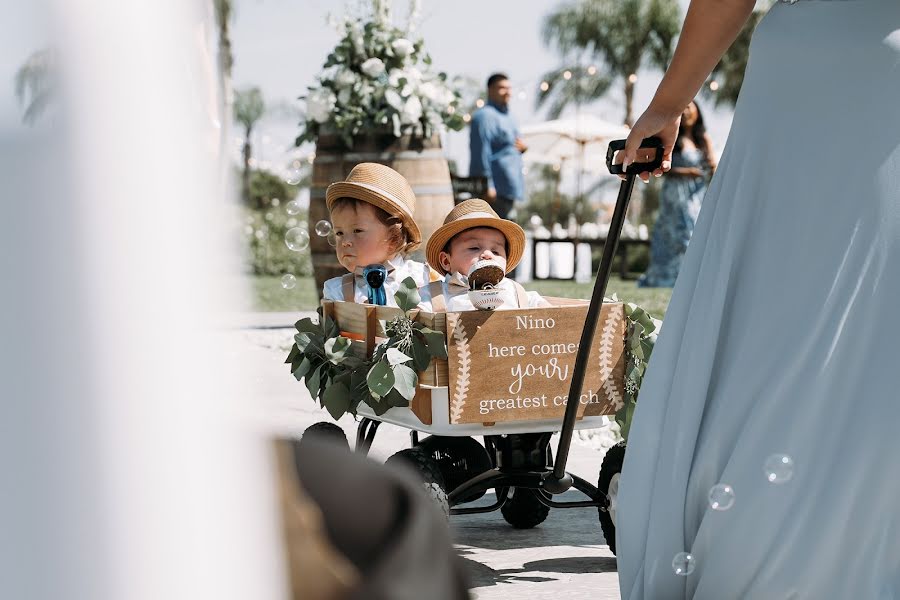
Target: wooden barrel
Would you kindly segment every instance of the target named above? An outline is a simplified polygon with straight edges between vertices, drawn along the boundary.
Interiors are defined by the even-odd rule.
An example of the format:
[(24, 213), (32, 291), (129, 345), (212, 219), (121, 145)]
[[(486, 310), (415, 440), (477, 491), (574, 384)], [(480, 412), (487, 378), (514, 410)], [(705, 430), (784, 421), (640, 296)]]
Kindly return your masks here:
[(313, 167), (308, 221), (312, 262), (317, 289), (320, 299), (325, 280), (347, 273), (345, 269), (338, 263), (334, 248), (329, 245), (327, 238), (318, 236), (314, 228), (320, 220), (330, 221), (325, 201), (325, 192), (329, 184), (346, 178), (352, 168), (361, 162), (374, 162), (388, 165), (406, 177), (416, 196), (415, 218), (423, 237), (422, 246), (410, 257), (423, 261), (425, 244), (433, 231), (439, 227), (454, 204), (449, 168), (437, 135), (427, 139), (405, 136), (398, 138), (391, 136), (367, 136), (355, 140), (353, 148), (348, 150), (339, 137), (331, 134), (322, 134), (318, 139)]

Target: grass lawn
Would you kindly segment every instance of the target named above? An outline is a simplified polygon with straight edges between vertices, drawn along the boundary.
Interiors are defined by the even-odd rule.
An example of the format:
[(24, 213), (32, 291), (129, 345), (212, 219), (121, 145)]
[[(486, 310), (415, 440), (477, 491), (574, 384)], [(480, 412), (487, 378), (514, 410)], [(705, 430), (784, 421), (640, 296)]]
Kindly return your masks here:
[[(315, 309), (318, 301), (313, 278), (298, 278), (296, 286), (289, 290), (282, 288), (280, 276), (258, 276), (251, 278), (254, 291), (255, 309), (262, 311), (281, 311), (286, 312)], [(617, 294), (620, 300), (634, 303), (643, 307), (655, 317), (662, 318), (668, 305), (671, 289), (665, 288), (638, 288), (633, 280), (624, 281), (614, 276), (610, 280), (606, 295)], [(525, 285), (526, 289), (538, 291), (541, 295), (576, 298), (588, 298), (592, 291), (593, 282), (582, 284), (571, 281), (536, 281)]]

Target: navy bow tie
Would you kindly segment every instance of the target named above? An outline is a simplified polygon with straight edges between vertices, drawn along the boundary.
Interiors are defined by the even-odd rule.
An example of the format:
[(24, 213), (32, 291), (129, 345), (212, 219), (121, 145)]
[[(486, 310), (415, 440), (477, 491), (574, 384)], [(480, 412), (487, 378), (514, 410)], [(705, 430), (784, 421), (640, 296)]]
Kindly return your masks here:
[(366, 266), (363, 270), (363, 276), (368, 286), (368, 302), (373, 305), (386, 305), (386, 293), (384, 289), (384, 285), (387, 275), (387, 270), (385, 266), (381, 264), (374, 264)]

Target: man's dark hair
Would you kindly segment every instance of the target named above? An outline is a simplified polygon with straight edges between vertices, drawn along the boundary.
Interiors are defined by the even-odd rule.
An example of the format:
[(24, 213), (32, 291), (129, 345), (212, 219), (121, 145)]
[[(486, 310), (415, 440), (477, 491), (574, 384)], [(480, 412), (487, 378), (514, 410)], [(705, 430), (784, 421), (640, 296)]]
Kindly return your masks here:
[(499, 73), (494, 73), (490, 75), (487, 81), (487, 87), (490, 88), (495, 84), (499, 82), (504, 80), (508, 80), (510, 78), (506, 74), (498, 72)]

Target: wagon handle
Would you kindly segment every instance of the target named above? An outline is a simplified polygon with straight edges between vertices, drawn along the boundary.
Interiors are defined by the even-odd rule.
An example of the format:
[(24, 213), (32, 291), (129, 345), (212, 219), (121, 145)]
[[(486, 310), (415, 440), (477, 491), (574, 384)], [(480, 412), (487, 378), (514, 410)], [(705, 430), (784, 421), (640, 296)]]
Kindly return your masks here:
[[(656, 148), (656, 156), (652, 162), (634, 162), (624, 173), (626, 177), (621, 183), (617, 200), (603, 251), (574, 365), (562, 427), (553, 470), (544, 474), (544, 489), (553, 494), (563, 493), (571, 487), (573, 482), (572, 476), (566, 473), (566, 465), (589, 356), (612, 266), (625, 218), (636, 175), (643, 172), (653, 171), (662, 164), (662, 142), (657, 136), (642, 140), (641, 148)], [(610, 142), (607, 154), (607, 166), (611, 174), (623, 174), (622, 166), (612, 164), (616, 152), (624, 148), (626, 140), (615, 140)]]

